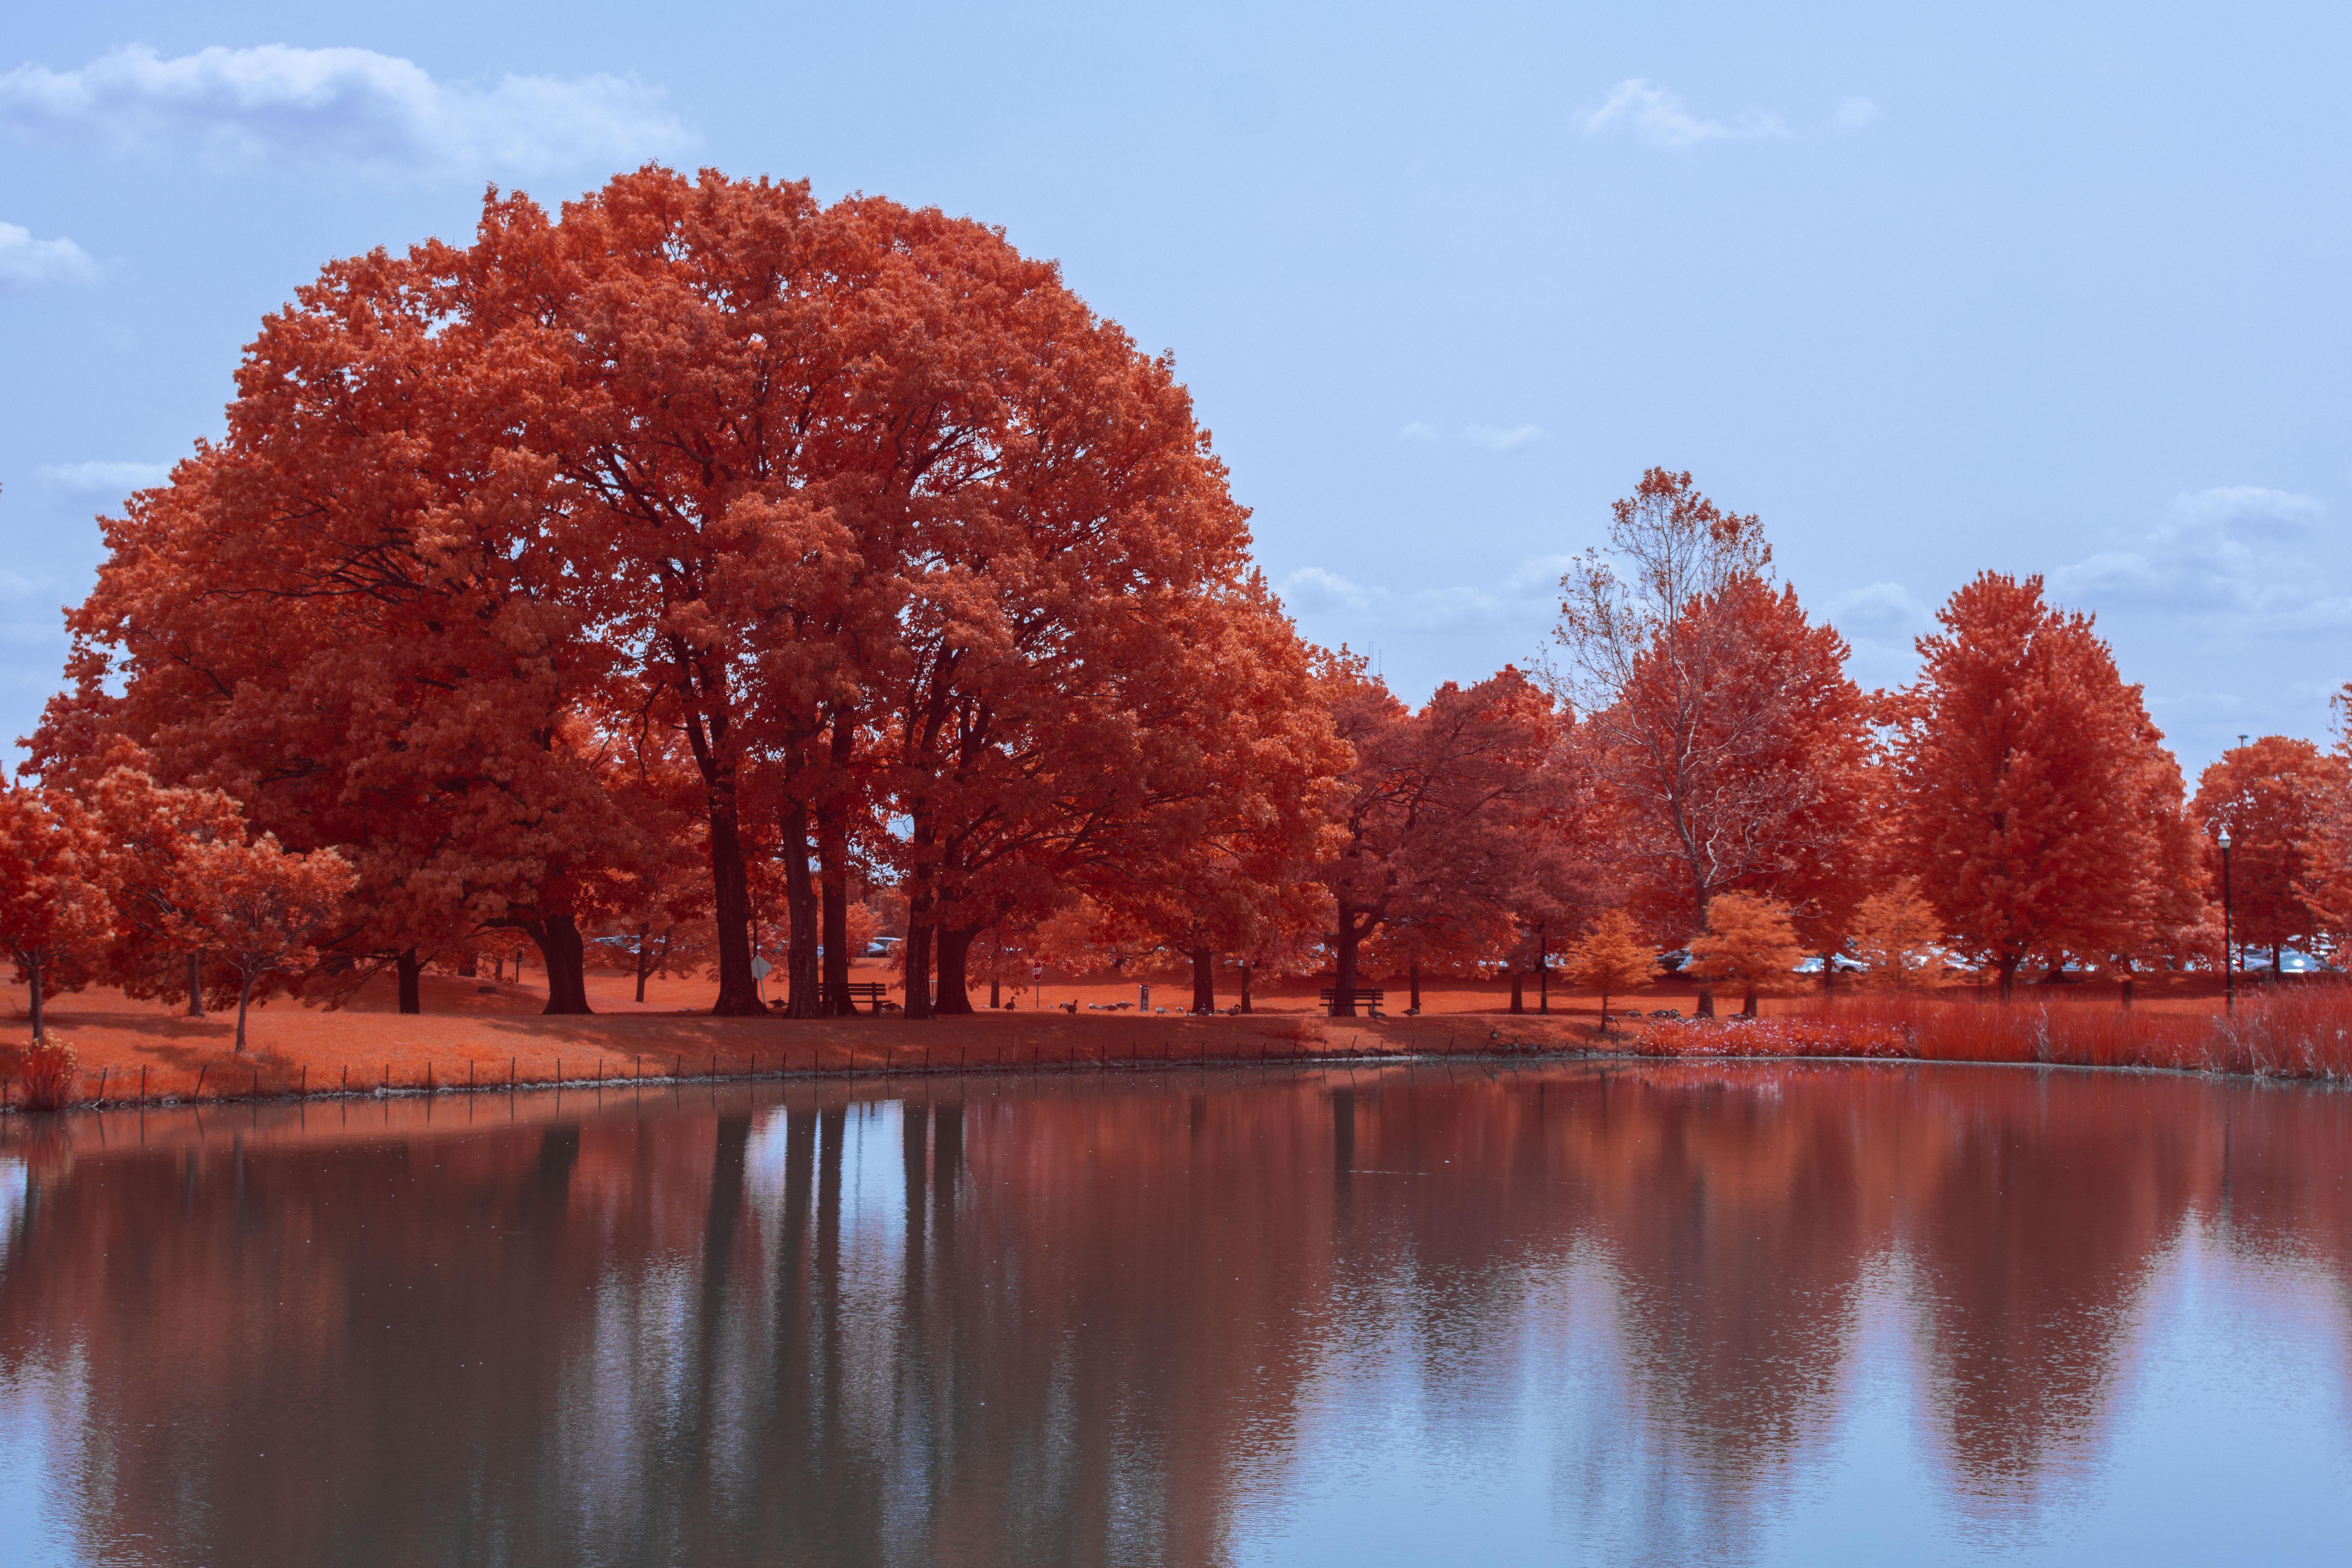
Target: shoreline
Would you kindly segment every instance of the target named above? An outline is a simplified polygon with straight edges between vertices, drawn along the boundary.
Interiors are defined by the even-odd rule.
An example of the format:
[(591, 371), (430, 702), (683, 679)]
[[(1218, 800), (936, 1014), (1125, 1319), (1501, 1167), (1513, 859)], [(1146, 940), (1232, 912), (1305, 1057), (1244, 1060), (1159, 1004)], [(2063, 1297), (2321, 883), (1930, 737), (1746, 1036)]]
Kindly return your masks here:
[(2105, 1063), (1902, 1055), (1801, 1055), (1769, 1052), (1645, 1052), (1571, 1047), (1496, 1051), (1351, 1051), (1256, 1057), (1123, 1058), (1113, 1060), (991, 1061), (901, 1068), (864, 1066), (783, 1068), (775, 1070), (566, 1078), (466, 1083), (380, 1083), (372, 1087), (131, 1097), (85, 1098), (59, 1109), (29, 1110), (19, 1104), (0, 1105), (0, 1117), (14, 1121), (148, 1111), (201, 1110), (207, 1108), (370, 1104), (434, 1100), (773, 1084), (925, 1082), (971, 1078), (1065, 1079), (1150, 1072), (1395, 1068), (1437, 1065), (1519, 1068), (1534, 1066), (1706, 1067), (1975, 1068), (2187, 1078), (2276, 1087), (2352, 1089), (2352, 1076), (2149, 1063)]

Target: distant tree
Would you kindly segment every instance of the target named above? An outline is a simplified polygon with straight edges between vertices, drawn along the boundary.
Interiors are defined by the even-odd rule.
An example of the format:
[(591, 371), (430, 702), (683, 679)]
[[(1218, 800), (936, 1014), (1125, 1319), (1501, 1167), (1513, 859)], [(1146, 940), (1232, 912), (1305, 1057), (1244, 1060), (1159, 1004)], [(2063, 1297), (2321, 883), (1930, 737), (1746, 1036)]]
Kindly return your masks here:
[(331, 850), (299, 855), (285, 852), (272, 835), (264, 834), (250, 844), (230, 839), (192, 844), (184, 852), (193, 896), (191, 907), (172, 919), (173, 934), (184, 944), (216, 953), (232, 984), (223, 987), (222, 1005), (233, 994), (237, 1005), (236, 1052), (246, 1050), (247, 1012), (257, 987), (269, 979), (296, 973), (316, 961), (316, 940), (345, 918), (343, 904), (359, 879), (347, 861)]
[(1506, 914), (1526, 896), (1533, 845), (1557, 829), (1562, 781), (1556, 766), (1563, 720), (1549, 699), (1513, 667), (1467, 689), (1447, 682), (1417, 714), (1397, 700), (1357, 657), (1343, 649), (1325, 660), (1321, 681), (1336, 731), (1355, 749), (1355, 763), (1345, 775), (1318, 879), (1332, 901), (1325, 939), (1334, 961), (1333, 1016), (1354, 1016), (1362, 944), (1391, 924), (1418, 918), (1457, 919), (1480, 909)]
[(1126, 847), (1118, 861), (1082, 879), (1086, 892), (1097, 905), (1118, 911), (1189, 961), (1192, 982), (1192, 1011), (1214, 1012), (1219, 959), (1283, 941), (1279, 931), (1309, 922), (1315, 864), (1329, 828), (1339, 776), (1351, 761), (1315, 692), (1308, 651), (1278, 605), (1255, 576), (1244, 589), (1223, 596), (1217, 614), (1196, 620), (1204, 639), (1189, 676), (1187, 700), (1208, 720), (1195, 729), (1198, 749), (1190, 761), (1191, 788), (1169, 791), (1156, 823), (1147, 818), (1118, 839)]
[(1564, 970), (1570, 980), (1581, 987), (1598, 992), (1605, 1026), (1610, 994), (1651, 983), (1659, 973), (1655, 951), (1643, 942), (1629, 913), (1622, 910), (1611, 910), (1598, 917), (1585, 935), (1569, 948), (1564, 955)]
[(647, 982), (653, 978), (698, 974), (709, 967), (715, 955), (708, 921), (688, 917), (669, 920), (657, 925), (646, 915), (636, 925), (619, 925), (588, 944), (593, 964), (633, 977), (635, 1001), (645, 1003)]
[(2330, 798), (2343, 789), (2346, 763), (2304, 740), (2267, 735), (2227, 752), (2205, 769), (2189, 811), (2203, 837), (2203, 862), (2212, 896), (2218, 900), (2222, 887), (2219, 834), (2226, 828), (2232, 840), (2229, 866), (2232, 923), (2238, 942), (2270, 949), (2273, 973), (2280, 972), (2284, 945), (2312, 941), (2322, 931), (2326, 919), (2309, 897), (2315, 878), (2317, 843)]
[(2201, 879), (2178, 768), (2143, 708), (2138, 687), (2125, 686), (2089, 617), (2046, 605), (2040, 581), (1985, 573), (1958, 591), (1937, 616), (1943, 629), (1919, 640), (1921, 677), (1889, 700), (1899, 861), (1958, 943), (1997, 967), (2001, 996), (2011, 995), (2020, 965), (2036, 956), (2053, 965), (2068, 952), (2112, 963), (2167, 950), (2202, 913)]
[(2321, 933), (2338, 954), (2352, 942), (2352, 683), (2348, 683), (2330, 700), (2339, 720), (2339, 735), (2327, 758), (2335, 769), (2329, 784), (2322, 791), (2314, 816), (2302, 894), (2318, 918)]
[(1803, 988), (1804, 983), (1794, 972), (1805, 951), (1792, 925), (1787, 904), (1769, 896), (1733, 891), (1719, 894), (1709, 901), (1707, 931), (1691, 941), (1689, 973), (1703, 981), (1738, 986), (1744, 994), (1743, 1016), (1756, 1016), (1759, 994), (1787, 994)]
[(36, 1045), (45, 1040), (45, 1001), (49, 994), (79, 989), (89, 983), (113, 933), (112, 914), (104, 887), (108, 869), (104, 839), (89, 816), (68, 795), (45, 790), (16, 787), (0, 791), (0, 944), (15, 961), (19, 977), (29, 986), (31, 1036)]
[(1935, 910), (1919, 893), (1915, 880), (1906, 878), (1861, 901), (1851, 935), (1855, 953), (1866, 966), (1862, 984), (1872, 988), (1910, 988), (1929, 982), (1938, 961), (1936, 952), (1942, 935)]
[[(1614, 509), (1609, 557), (1589, 551), (1563, 575), (1558, 682), (1583, 715), (1575, 749), (1588, 773), (1613, 859), (1633, 880), (1636, 907), (1654, 927), (1680, 936), (1706, 929), (1710, 900), (1727, 889), (1770, 892), (1785, 900), (1819, 946), (1834, 946), (1858, 888), (1872, 758), (1868, 704), (1843, 669), (1847, 648), (1834, 629), (1808, 622), (1791, 590), (1770, 585), (1770, 551), (1757, 518), (1727, 512), (1695, 489), (1690, 476), (1653, 468)], [(1700, 1013), (1713, 1014), (1712, 989), (1702, 987)]]

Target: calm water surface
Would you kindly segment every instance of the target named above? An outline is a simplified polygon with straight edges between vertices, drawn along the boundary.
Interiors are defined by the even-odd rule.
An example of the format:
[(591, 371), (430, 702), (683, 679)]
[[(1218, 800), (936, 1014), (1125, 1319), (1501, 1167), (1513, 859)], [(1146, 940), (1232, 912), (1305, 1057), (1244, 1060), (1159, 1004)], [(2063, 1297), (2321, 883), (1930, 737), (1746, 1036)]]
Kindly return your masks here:
[(2351, 1554), (2352, 1095), (1998, 1068), (1457, 1068), (809, 1086), (117, 1115), (8, 1133), (0, 1162), (0, 1561), (15, 1563), (2324, 1563)]

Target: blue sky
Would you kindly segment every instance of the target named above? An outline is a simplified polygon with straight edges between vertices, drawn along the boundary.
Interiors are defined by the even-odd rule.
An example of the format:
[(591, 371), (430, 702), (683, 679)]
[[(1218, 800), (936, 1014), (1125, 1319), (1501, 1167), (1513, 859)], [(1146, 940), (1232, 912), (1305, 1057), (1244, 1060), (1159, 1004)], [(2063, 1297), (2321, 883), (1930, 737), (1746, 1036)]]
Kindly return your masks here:
[(16, 15), (0, 49), (0, 739), (24, 732), (58, 678), (58, 605), (85, 593), (99, 552), (92, 519), (217, 427), (241, 343), (329, 257), (467, 231), (488, 182), (558, 201), (646, 159), (811, 180), (823, 198), (861, 189), (995, 222), (1150, 349), (1171, 348), (1255, 520), (1260, 558), (1313, 638), (1369, 647), (1407, 694), (1527, 658), (1544, 639), (1559, 556), (1603, 540), (1609, 503), (1653, 463), (1690, 470), (1722, 502), (1759, 514), (1801, 597), (1847, 632), (1866, 685), (1904, 679), (1931, 609), (1978, 568), (2046, 574), (2060, 601), (2093, 611), (2193, 774), (2238, 732), (2328, 733), (2327, 695), (2352, 674), (2352, 451), (2346, 439), (2352, 338), (2352, 9), (2339, 5), (1890, 5), (899, 7), (422, 4), (394, 7), (89, 4)]

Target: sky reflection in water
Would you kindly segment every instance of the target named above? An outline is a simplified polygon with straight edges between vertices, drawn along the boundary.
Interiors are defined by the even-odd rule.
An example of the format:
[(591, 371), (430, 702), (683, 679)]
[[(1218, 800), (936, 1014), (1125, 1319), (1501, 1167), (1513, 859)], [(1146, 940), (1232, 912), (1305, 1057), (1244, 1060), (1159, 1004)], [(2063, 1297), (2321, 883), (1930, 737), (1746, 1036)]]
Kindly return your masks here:
[(0, 1155), (0, 1558), (12, 1563), (572, 1563), (2281, 1562), (2333, 1560), (2352, 1523), (2346, 1284), (2352, 1279), (2352, 1096), (2152, 1078), (1965, 1068), (1661, 1067), (1329, 1072), (808, 1086), (121, 1115), (10, 1132)]

